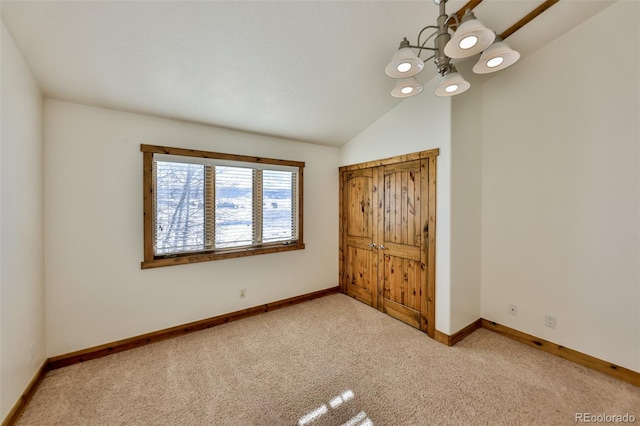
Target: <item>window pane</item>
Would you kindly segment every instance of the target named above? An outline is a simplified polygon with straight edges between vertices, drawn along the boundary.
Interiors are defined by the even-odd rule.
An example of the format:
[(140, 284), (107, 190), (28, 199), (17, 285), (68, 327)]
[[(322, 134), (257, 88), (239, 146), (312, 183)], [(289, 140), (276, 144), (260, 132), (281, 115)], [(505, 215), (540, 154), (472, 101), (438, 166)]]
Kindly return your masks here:
[(285, 171), (263, 170), (263, 242), (269, 242), (290, 240), (296, 237), (294, 229), (292, 188), (294, 183), (293, 178), (293, 173)]
[(195, 164), (164, 162), (156, 162), (156, 216), (155, 253), (158, 255), (199, 250), (204, 249), (204, 166)]
[(253, 212), (252, 208), (253, 190), (253, 170), (247, 168), (216, 166), (215, 171), (215, 248), (225, 248), (249, 245), (253, 245)]

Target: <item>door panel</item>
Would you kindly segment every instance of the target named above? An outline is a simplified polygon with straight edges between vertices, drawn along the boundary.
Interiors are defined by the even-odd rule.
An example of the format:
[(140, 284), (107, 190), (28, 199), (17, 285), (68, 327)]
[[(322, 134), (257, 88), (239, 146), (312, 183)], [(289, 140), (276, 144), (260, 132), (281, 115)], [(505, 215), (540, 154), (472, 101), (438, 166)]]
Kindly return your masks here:
[(354, 237), (362, 237), (371, 239), (373, 235), (373, 219), (372, 198), (373, 178), (371, 169), (363, 171), (350, 173), (347, 179), (346, 186), (347, 192), (346, 196), (347, 200), (347, 235)]
[(409, 310), (407, 310), (405, 306), (389, 300), (385, 300), (384, 312), (391, 316), (416, 328), (420, 328), (420, 319), (416, 317), (415, 313)]
[(378, 216), (375, 207), (374, 198), (377, 192), (372, 169), (367, 169), (345, 173), (343, 184), (343, 203), (344, 231), (343, 240), (345, 245), (344, 250), (344, 270), (347, 294), (359, 300), (377, 308), (377, 300), (375, 296), (377, 291), (377, 251), (373, 244), (376, 227), (375, 221)]
[(421, 236), (422, 230), (420, 225), (421, 211), (420, 166), (420, 161), (413, 161), (392, 167), (388, 166), (384, 168), (384, 242), (392, 242), (400, 244), (419, 247), (421, 243)]
[(347, 257), (348, 261), (346, 271), (349, 288), (358, 294), (359, 298), (371, 298), (366, 294), (373, 294), (376, 290), (376, 286), (377, 280), (373, 273), (375, 261), (370, 250), (365, 250), (354, 247), (347, 247)]
[(419, 280), (420, 274), (420, 263), (415, 261), (398, 257), (390, 256), (385, 255), (384, 298), (401, 304), (419, 312), (421, 304), (420, 297), (420, 284)]
[(421, 161), (417, 160), (384, 167), (383, 176), (384, 205), (382, 207), (384, 214), (384, 222), (381, 241), (384, 248), (380, 250), (383, 261), (382, 289), (378, 308), (392, 316), (417, 328), (421, 328), (421, 318), (425, 314), (421, 297), (426, 290), (425, 265), (422, 258), (422, 231), (421, 202), (421, 178), (422, 172)]

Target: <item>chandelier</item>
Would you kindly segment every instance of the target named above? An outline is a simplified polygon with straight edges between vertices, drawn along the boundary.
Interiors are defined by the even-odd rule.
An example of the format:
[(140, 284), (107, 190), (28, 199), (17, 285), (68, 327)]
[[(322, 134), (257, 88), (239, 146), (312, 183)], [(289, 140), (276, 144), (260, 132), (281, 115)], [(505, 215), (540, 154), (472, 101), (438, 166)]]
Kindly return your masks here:
[[(435, 91), (436, 96), (453, 96), (464, 92), (470, 88), (470, 84), (457, 71), (451, 60), (467, 58), (481, 53), (478, 62), (473, 66), (473, 71), (478, 74), (485, 74), (501, 70), (513, 64), (520, 58), (520, 54), (509, 47), (494, 31), (487, 28), (478, 20), (470, 9), (466, 10), (461, 20), (455, 14), (448, 16), (445, 9), (446, 0), (434, 0), (440, 11), (436, 26), (426, 26), (419, 32), (416, 45), (411, 45), (406, 36), (401, 42), (399, 48), (385, 69), (387, 75), (398, 80), (391, 93), (392, 96), (401, 98), (415, 95), (423, 91), (423, 86), (413, 77), (422, 71), (427, 60), (433, 59), (439, 74), (444, 78)], [(424, 50), (432, 51), (433, 55), (423, 60), (419, 57)], [(427, 30), (433, 30), (433, 32), (421, 40)], [(428, 47), (427, 43), (433, 38), (433, 47)], [(449, 31), (456, 27), (452, 37)], [(413, 49), (419, 50), (417, 56)]]

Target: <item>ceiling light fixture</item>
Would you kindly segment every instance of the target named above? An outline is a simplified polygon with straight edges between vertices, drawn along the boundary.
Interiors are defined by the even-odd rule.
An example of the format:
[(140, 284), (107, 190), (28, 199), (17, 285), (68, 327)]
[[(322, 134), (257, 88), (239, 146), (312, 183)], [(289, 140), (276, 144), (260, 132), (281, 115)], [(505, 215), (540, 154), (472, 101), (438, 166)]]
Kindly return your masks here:
[[(443, 77), (443, 81), (434, 92), (438, 96), (452, 96), (462, 93), (470, 88), (470, 84), (457, 72), (452, 62), (453, 58), (458, 59), (467, 58), (483, 52), (478, 62), (473, 68), (474, 73), (484, 74), (501, 70), (515, 63), (521, 55), (512, 49), (491, 30), (485, 27), (475, 16), (471, 10), (466, 10), (460, 22), (456, 14), (448, 16), (445, 9), (446, 0), (433, 0), (439, 6), (440, 12), (436, 26), (426, 26), (419, 32), (416, 45), (411, 45), (406, 36), (401, 42), (399, 48), (385, 69), (385, 73), (390, 77), (400, 79), (390, 94), (395, 97), (407, 97), (420, 93), (423, 89), (422, 85), (414, 78), (424, 67), (424, 62), (430, 59), (434, 59), (438, 73)], [(423, 50), (433, 51), (433, 55), (425, 60), (419, 58)], [(423, 33), (427, 30), (434, 30), (426, 39), (421, 40)], [(431, 38), (434, 38), (432, 47), (425, 46)], [(449, 32), (455, 26), (455, 31), (452, 36)], [(418, 49), (417, 56), (413, 49)]]
[[(462, 19), (452, 38), (446, 45), (444, 49), (444, 54), (451, 58), (464, 58), (472, 56), (484, 50), (492, 44), (495, 38), (495, 33), (491, 30), (487, 28), (477, 19), (471, 10), (467, 10), (464, 14)], [(441, 4), (447, 3), (442, 1)]]
[(519, 52), (512, 49), (497, 35), (493, 44), (483, 52), (478, 61), (473, 68), (473, 72), (480, 74), (484, 74), (501, 70), (513, 64), (519, 60), (520, 56)]
[(395, 97), (407, 97), (412, 96), (419, 93), (423, 91), (423, 87), (414, 77), (408, 77), (410, 78), (399, 79), (391, 93)]
[(424, 61), (419, 58), (410, 47), (410, 44), (406, 37), (402, 41), (398, 50), (394, 55), (390, 63), (385, 67), (385, 73), (389, 76), (395, 78), (405, 78), (412, 77), (421, 72), (424, 67)]
[(469, 89), (470, 85), (457, 71), (454, 66), (451, 66), (444, 76), (444, 78), (442, 82), (435, 91), (436, 96), (451, 96), (455, 95), (460, 94)]

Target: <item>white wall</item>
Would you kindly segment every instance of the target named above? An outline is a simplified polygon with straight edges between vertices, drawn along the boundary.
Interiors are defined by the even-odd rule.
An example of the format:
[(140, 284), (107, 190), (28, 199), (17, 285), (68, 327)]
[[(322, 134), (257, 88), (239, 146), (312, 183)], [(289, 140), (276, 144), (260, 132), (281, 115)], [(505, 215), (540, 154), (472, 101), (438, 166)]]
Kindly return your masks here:
[(436, 148), (440, 148), (440, 154), (437, 158), (436, 256), (436, 329), (451, 335), (450, 298), (450, 240), (451, 228), (450, 217), (451, 213), (450, 198), (451, 191), (450, 182), (451, 165), (450, 98), (439, 98), (433, 95), (437, 78), (425, 85), (424, 93), (404, 100), (400, 104), (342, 147), (341, 165), (348, 165)]
[[(486, 83), (483, 88), (482, 241), (482, 317), (640, 372), (640, 275), (639, 271), (640, 197), (640, 134), (639, 3), (620, 1)], [(545, 313), (557, 316), (557, 329), (544, 327)], [(508, 315), (508, 303), (518, 305), (518, 316)]]
[(482, 82), (470, 69), (475, 62), (471, 59), (457, 65), (459, 71), (471, 84), (471, 88), (462, 95), (452, 97), (451, 120), (451, 273), (451, 329), (454, 333), (480, 318), (481, 306), (480, 278), (481, 274), (481, 217), (482, 165)]
[[(51, 356), (311, 292), (337, 286), (338, 266), (338, 149), (295, 142), (222, 129), (50, 100), (45, 100), (45, 221), (47, 354)], [(141, 143), (305, 161), (304, 202), (304, 250), (142, 270), (139, 266), (143, 256), (142, 165)], [(246, 287), (246, 299), (240, 299), (239, 290)]]
[(2, 23), (1, 50), (1, 126), (0, 151), (0, 380), (0, 419), (5, 418), (45, 359), (43, 225), (43, 103), (39, 88), (30, 70)]

